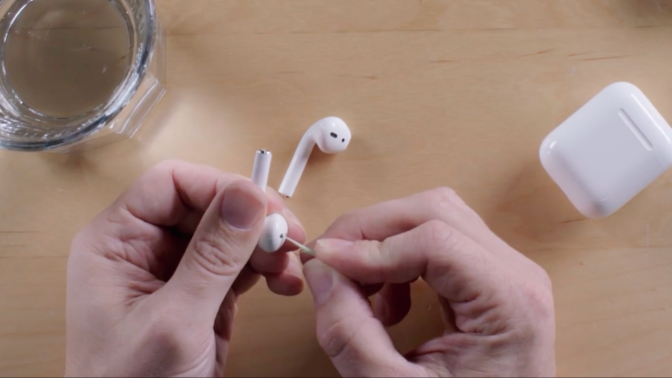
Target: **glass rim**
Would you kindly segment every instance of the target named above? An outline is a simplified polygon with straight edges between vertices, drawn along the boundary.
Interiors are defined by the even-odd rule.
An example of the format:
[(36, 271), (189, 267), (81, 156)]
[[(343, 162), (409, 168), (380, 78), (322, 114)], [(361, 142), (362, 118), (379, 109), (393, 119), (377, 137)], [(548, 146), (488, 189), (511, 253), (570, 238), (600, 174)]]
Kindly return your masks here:
[(16, 141), (0, 138), (0, 149), (29, 152), (34, 151), (44, 151), (58, 149), (79, 142), (103, 128), (123, 110), (137, 93), (146, 74), (153, 56), (157, 37), (156, 32), (158, 30), (154, 0), (141, 0), (147, 7), (146, 17), (147, 21), (147, 34), (142, 48), (136, 48), (134, 54), (138, 59), (134, 59), (134, 63), (129, 69), (126, 77), (118, 86), (114, 94), (101, 109), (84, 122), (87, 126), (81, 128), (77, 131), (67, 135), (49, 140), (33, 141)]

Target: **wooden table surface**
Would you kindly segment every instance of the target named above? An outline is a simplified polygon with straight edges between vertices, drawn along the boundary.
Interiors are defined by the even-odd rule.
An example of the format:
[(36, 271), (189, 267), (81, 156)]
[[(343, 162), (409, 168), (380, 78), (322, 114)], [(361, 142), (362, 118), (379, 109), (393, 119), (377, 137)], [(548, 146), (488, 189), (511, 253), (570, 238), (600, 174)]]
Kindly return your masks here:
[[(618, 213), (605, 220), (584, 220), (544, 172), (538, 160), (538, 148), (544, 136), (602, 88), (615, 81), (629, 81), (639, 86), (667, 119), (672, 120), (672, 1), (616, 0), (517, 0), (338, 0), (156, 0), (167, 37), (169, 91), (136, 138), (76, 156), (0, 152), (0, 375), (60, 375), (64, 365), (64, 308), (66, 263), (71, 237), (149, 167), (166, 158), (178, 158), (248, 175), (256, 148), (269, 148), (275, 155), (270, 183), (277, 188), (301, 135), (315, 120), (332, 114), (344, 118), (355, 134), (348, 151), (335, 157), (316, 156), (310, 163), (295, 197), (288, 202), (314, 238), (346, 210), (440, 186), (452, 186), (509, 243), (545, 267), (553, 278), (557, 311), (557, 362), (561, 375), (672, 375), (672, 172), (668, 172)], [(228, 367), (228, 375), (336, 375), (315, 342), (312, 302), (308, 294), (289, 299), (274, 296), (261, 284), (242, 300)], [(435, 296), (420, 283), (414, 287), (414, 307), (408, 320), (390, 331), (401, 350), (408, 350), (441, 330)]]

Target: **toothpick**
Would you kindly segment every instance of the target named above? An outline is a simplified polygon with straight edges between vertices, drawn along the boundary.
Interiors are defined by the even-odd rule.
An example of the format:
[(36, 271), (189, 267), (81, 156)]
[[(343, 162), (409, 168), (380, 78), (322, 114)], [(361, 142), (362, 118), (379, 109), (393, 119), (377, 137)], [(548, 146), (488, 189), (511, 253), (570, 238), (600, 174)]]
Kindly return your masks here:
[(292, 243), (300, 249), (301, 251), (314, 257), (316, 257), (316, 255), (315, 251), (308, 247), (288, 237), (286, 239), (290, 242)]

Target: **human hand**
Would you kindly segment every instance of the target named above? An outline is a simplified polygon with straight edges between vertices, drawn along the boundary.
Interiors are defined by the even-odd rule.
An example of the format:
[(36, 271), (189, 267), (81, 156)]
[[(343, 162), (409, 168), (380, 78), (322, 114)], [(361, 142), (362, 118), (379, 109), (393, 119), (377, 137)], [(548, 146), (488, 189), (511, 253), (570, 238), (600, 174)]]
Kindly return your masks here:
[(175, 161), (162, 163), (147, 173), (75, 238), (69, 260), (67, 290), (67, 333), (66, 376), (222, 376), (226, 358), (238, 296), (251, 288), (262, 274), (273, 292), (283, 295), (295, 295), (301, 292), (303, 283), (300, 264), (296, 255), (285, 253), (293, 249), (287, 244), (279, 253), (269, 254), (255, 249), (267, 214), (282, 213), (288, 221), (290, 237), (302, 241), (306, 236), (298, 221), (287, 209), (278, 195), (271, 191), (266, 195), (247, 179), (211, 168)]
[[(450, 189), (438, 189), (407, 198), (383, 203), (347, 214), (336, 221), (314, 245), (317, 258), (305, 263), (304, 274), (314, 297), (317, 313), (317, 335), (320, 344), (343, 376), (551, 376), (555, 374), (555, 323), (551, 282), (546, 272), (539, 266), (512, 248), (492, 233), (480, 217)], [(446, 327), (444, 335), (429, 341), (403, 357), (395, 348), (384, 327), (400, 323), (411, 308), (410, 283), (421, 277), (439, 296)], [(371, 306), (365, 296), (377, 290)]]

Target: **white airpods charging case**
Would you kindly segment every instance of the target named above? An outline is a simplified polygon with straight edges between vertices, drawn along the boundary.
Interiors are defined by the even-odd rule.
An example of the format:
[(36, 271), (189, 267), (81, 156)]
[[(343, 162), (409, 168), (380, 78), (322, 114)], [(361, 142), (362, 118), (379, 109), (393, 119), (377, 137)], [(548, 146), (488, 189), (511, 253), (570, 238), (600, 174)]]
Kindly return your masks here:
[(540, 157), (543, 167), (577, 209), (587, 218), (602, 218), (611, 215), (632, 199), (672, 165), (672, 129), (640, 89), (630, 83), (620, 82), (609, 85), (549, 134), (542, 143)]

